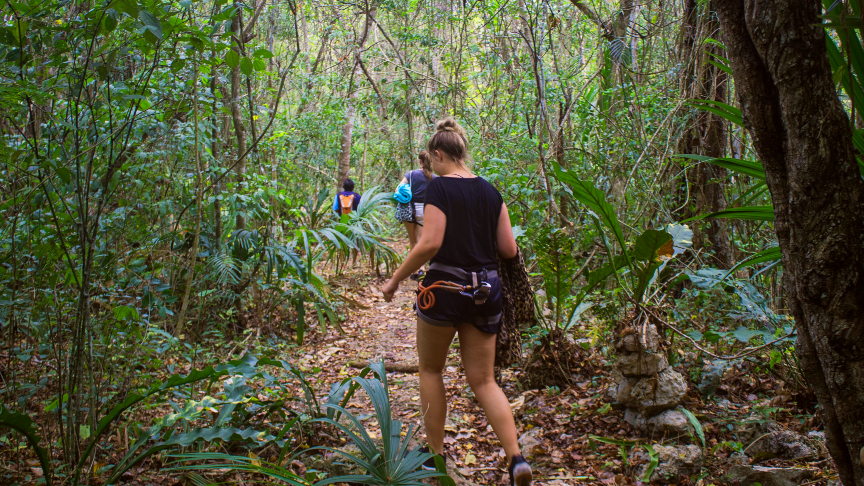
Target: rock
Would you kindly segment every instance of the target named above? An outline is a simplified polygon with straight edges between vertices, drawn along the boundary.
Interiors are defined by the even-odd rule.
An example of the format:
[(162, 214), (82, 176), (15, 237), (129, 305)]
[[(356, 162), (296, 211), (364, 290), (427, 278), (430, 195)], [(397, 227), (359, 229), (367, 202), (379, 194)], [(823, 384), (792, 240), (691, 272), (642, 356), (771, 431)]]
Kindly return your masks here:
[(685, 378), (679, 373), (668, 368), (657, 375), (656, 382), (654, 377), (640, 379), (631, 389), (631, 403), (635, 404), (639, 411), (648, 416), (652, 416), (664, 411), (678, 406), (686, 393), (687, 385)]
[(775, 422), (771, 421), (744, 421), (742, 426), (747, 428), (738, 433), (746, 447), (746, 454), (751, 457), (762, 456), (773, 456), (785, 459), (797, 459), (816, 456), (817, 452), (809, 445), (806, 437), (784, 428)]
[(652, 376), (664, 370), (668, 367), (668, 361), (665, 354), (644, 352), (640, 353), (624, 354), (619, 356), (617, 362), (618, 368), (625, 377), (633, 376), (634, 377), (643, 377)]
[(649, 418), (646, 422), (646, 430), (651, 433), (665, 434), (677, 436), (685, 435), (689, 433), (690, 427), (689, 421), (684, 413), (678, 410), (667, 410)]
[(645, 430), (645, 417), (635, 409), (629, 408), (625, 410), (624, 420), (632, 426), (640, 430)]
[(638, 382), (638, 378), (626, 377), (622, 377), (616, 391), (615, 401), (618, 403), (628, 407), (634, 407), (638, 404), (632, 399), (632, 387)]
[(688, 434), (690, 427), (687, 417), (681, 412), (677, 410), (667, 410), (658, 414), (648, 418), (634, 409), (627, 409), (625, 412), (624, 420), (634, 427), (645, 433), (675, 436), (680, 436)]
[(606, 390), (606, 402), (613, 403), (618, 402), (618, 389), (622, 381), (624, 381), (624, 377), (617, 368), (613, 369), (610, 375), (610, 381)]
[(728, 366), (728, 362), (722, 360), (718, 360), (708, 364), (703, 368), (700, 382), (697, 386), (697, 388), (703, 396), (707, 398), (714, 395)]
[(532, 459), (538, 455), (547, 453), (546, 447), (543, 443), (543, 429), (539, 427), (536, 427), (524, 433), (519, 439), (519, 444), (523, 454), (526, 459)]
[(636, 335), (634, 334), (630, 334), (619, 340), (616, 345), (616, 349), (620, 351), (625, 351), (628, 353), (635, 353), (639, 351), (640, 344)]
[[(698, 473), (702, 467), (703, 457), (701, 449), (697, 446), (693, 445), (681, 446), (670, 446), (654, 445), (653, 447), (658, 456), (659, 464), (650, 478), (651, 482), (676, 478), (681, 475), (690, 475)], [(647, 465), (643, 465), (637, 472), (637, 478), (643, 479)]]
[(736, 481), (742, 486), (749, 486), (758, 482), (762, 486), (796, 486), (812, 478), (812, 472), (806, 469), (790, 468), (781, 468), (741, 465), (735, 465), (726, 473), (732, 483)]
[[(647, 327), (644, 341), (645, 347), (642, 346), (642, 336), (638, 333), (634, 333), (626, 335), (615, 343), (616, 349), (623, 352), (632, 353), (649, 350), (658, 350), (660, 341), (656, 326), (652, 324)], [(641, 330), (642, 327), (637, 328)]]
[[(820, 442), (825, 442), (826, 439), (824, 431), (814, 431), (816, 430), (808, 432), (807, 437), (812, 440)], [(864, 449), (862, 449), (862, 463), (864, 463)]]

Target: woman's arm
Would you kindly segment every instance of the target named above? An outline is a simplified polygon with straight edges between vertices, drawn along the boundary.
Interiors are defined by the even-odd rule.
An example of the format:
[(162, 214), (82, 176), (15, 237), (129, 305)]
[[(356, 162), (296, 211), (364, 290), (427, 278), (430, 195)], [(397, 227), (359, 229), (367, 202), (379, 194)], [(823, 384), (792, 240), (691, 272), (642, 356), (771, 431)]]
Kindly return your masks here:
[(402, 177), (404, 178), (400, 181), (399, 185), (408, 183), (408, 181), (406, 177)]
[(398, 284), (420, 268), (436, 254), (442, 245), (446, 226), (446, 215), (436, 206), (430, 204), (425, 206), (424, 213), (424, 229), (421, 239), (400, 267), (396, 270), (391, 278), (382, 289), (386, 301), (390, 301), (393, 295), (398, 288)]
[(506, 204), (502, 203), (501, 212), (499, 216), (498, 226), (496, 233), (496, 237), (498, 252), (503, 259), (509, 259), (514, 258), (517, 254), (518, 248), (513, 233), (510, 219)]

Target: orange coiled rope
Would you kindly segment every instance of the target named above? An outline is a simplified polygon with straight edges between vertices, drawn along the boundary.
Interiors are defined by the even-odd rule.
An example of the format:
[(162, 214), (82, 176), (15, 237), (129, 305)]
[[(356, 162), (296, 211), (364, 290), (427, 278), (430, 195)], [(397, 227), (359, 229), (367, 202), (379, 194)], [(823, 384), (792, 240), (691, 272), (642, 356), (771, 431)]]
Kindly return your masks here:
[(465, 291), (468, 287), (449, 281), (438, 281), (428, 286), (423, 286), (422, 281), (419, 285), (419, 291), (417, 299), (417, 305), (422, 310), (427, 310), (435, 305), (435, 297), (431, 289), (440, 288), (453, 292), (460, 292)]

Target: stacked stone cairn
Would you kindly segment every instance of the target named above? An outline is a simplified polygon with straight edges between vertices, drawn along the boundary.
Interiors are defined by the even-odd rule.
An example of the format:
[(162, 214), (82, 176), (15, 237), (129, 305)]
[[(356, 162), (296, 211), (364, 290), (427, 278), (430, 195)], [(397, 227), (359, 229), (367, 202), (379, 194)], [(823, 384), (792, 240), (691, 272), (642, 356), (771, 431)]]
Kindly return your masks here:
[(646, 433), (670, 436), (683, 436), (688, 435), (689, 424), (686, 416), (680, 411), (676, 409), (680, 404), (687, 390), (687, 383), (684, 376), (670, 368), (666, 355), (661, 347), (661, 341), (656, 327), (653, 323), (647, 322), (629, 329), (616, 343), (618, 355), (613, 375), (617, 387), (612, 387), (609, 398), (626, 408), (625, 421)]

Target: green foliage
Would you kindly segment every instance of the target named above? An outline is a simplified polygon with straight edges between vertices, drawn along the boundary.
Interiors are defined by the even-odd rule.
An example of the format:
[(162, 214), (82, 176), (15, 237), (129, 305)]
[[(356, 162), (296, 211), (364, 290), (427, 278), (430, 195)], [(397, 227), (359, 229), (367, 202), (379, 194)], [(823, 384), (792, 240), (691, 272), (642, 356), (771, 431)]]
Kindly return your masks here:
[(36, 425), (26, 414), (9, 411), (4, 405), (0, 404), (0, 427), (7, 428), (11, 428), (24, 435), (29, 445), (36, 453), (45, 476), (46, 484), (49, 486), (52, 484), (53, 476), (48, 454), (46, 450), (40, 445), (41, 439), (37, 433)]
[(681, 407), (679, 409), (683, 412), (691, 426), (700, 440), (704, 449), (705, 446), (705, 436), (703, 428), (701, 424), (695, 415), (690, 411), (685, 408)]
[(420, 466), (434, 454), (421, 452), (419, 448), (408, 451), (409, 442), (416, 429), (410, 425), (402, 438), (403, 424), (392, 417), (386, 374), (383, 361), (371, 363), (369, 367), (375, 374), (378, 379), (358, 377), (352, 379), (363, 388), (372, 402), (381, 433), (380, 441), (370, 436), (361, 422), (341, 405), (327, 403), (326, 407), (344, 414), (354, 430), (335, 419), (327, 417), (316, 420), (335, 426), (361, 450), (361, 456), (350, 454), (340, 450), (327, 447), (321, 447), (309, 449), (323, 449), (340, 455), (363, 468), (368, 474), (332, 477), (318, 482), (315, 486), (346, 482), (366, 484), (403, 486), (422, 485), (421, 479), (444, 476), (441, 472), (421, 470)]
[[(291, 370), (299, 377), (307, 395), (307, 401), (314, 401), (314, 411), (318, 415), (309, 422), (320, 422), (330, 425), (339, 430), (359, 448), (362, 455), (358, 456), (340, 450), (327, 447), (314, 447), (300, 453), (306, 453), (317, 450), (325, 450), (339, 455), (360, 466), (367, 472), (363, 475), (349, 475), (326, 478), (313, 484), (320, 486), (342, 482), (381, 485), (403, 486), (422, 485), (421, 479), (437, 477), (446, 485), (455, 484), (444, 472), (420, 470), (422, 463), (434, 455), (416, 449), (408, 451), (408, 445), (416, 429), (411, 425), (402, 438), (403, 423), (393, 419), (384, 364), (381, 360), (362, 370), (359, 377), (348, 378), (340, 384), (333, 384), (327, 403), (319, 407), (308, 383), (298, 369)], [(278, 465), (246, 457), (222, 453), (188, 453), (174, 455), (177, 465), (174, 470), (201, 470), (220, 468), (260, 474), (296, 486), (309, 486), (308, 478), (302, 478)], [(362, 386), (372, 401), (382, 436), (380, 440), (370, 436), (359, 419), (343, 407), (353, 392)], [(344, 418), (354, 429), (342, 423), (339, 418)], [(208, 461), (203, 464), (188, 464), (196, 461)], [(371, 372), (375, 374), (374, 378), (364, 377)]]

